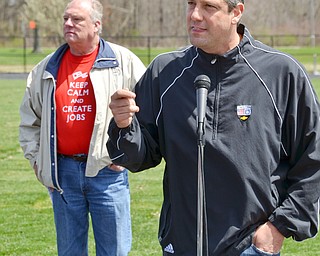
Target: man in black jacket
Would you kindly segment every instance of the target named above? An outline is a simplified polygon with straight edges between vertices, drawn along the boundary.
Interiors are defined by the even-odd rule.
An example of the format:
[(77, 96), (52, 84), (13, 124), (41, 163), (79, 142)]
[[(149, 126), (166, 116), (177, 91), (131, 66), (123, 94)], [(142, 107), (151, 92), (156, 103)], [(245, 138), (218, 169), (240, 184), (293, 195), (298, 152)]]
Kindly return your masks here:
[(159, 240), (165, 255), (195, 256), (197, 249), (197, 121), (196, 96), (193, 82), (198, 75), (206, 75), (212, 80), (207, 97), (205, 131), (204, 168), (209, 255), (279, 255), (285, 237), (292, 237), (299, 241), (315, 236), (318, 230), (320, 163), (319, 141), (320, 137), (319, 104), (313, 88), (304, 68), (293, 58), (254, 40), (247, 29), (239, 23), (244, 11), (244, 0), (192, 0), (188, 2), (187, 26), (192, 46), (181, 51), (171, 52), (158, 56), (151, 64), (133, 92), (120, 90), (114, 94), (110, 105), (114, 118), (109, 127), (108, 149), (114, 163), (125, 166), (134, 172), (157, 166), (163, 158), (166, 163), (164, 177), (164, 200), (160, 219)]

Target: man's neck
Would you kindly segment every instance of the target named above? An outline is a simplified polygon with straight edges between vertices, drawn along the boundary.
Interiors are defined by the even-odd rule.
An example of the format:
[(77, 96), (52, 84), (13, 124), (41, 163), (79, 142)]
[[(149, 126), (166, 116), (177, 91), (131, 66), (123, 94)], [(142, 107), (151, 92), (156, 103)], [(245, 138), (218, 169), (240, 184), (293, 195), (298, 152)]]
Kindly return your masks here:
[(87, 55), (91, 53), (95, 50), (99, 43), (99, 39), (97, 39), (89, 45), (83, 45), (83, 44), (76, 46), (72, 45), (68, 45), (70, 46), (70, 50), (72, 54), (72, 55), (79, 56)]

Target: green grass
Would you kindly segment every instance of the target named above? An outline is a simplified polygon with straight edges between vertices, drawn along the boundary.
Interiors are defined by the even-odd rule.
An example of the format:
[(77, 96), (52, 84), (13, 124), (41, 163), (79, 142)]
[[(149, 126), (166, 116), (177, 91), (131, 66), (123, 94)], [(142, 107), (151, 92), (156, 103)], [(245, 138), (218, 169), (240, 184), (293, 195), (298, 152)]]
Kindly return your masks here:
[[(17, 80), (0, 80), (0, 108), (1, 112), (0, 133), (0, 243), (0, 256), (17, 255), (31, 256), (50, 255), (57, 255), (55, 241), (55, 236), (53, 214), (50, 201), (46, 190), (37, 180), (28, 162), (23, 156), (18, 141), (19, 107), (25, 88), (25, 81)], [(161, 250), (157, 240), (158, 221), (159, 217), (162, 198), (162, 171), (160, 166), (157, 170), (150, 170), (142, 173), (134, 174), (130, 174), (131, 193), (132, 203), (133, 248), (130, 255), (134, 256), (149, 255), (161, 255)], [(91, 229), (89, 240), (89, 251), (92, 256), (95, 251), (94, 247), (92, 230)]]
[[(21, 48), (0, 48), (0, 72), (29, 72), (35, 64), (36, 64), (40, 61), (46, 56), (54, 50), (55, 49), (43, 49), (43, 53), (33, 53), (31, 48), (27, 48), (25, 54), (23, 49)], [(24, 65), (25, 63), (26, 67)]]
[[(36, 64), (46, 56), (55, 50), (54, 48), (42, 48), (42, 53), (33, 53), (31, 48), (26, 48), (25, 59), (24, 58), (24, 53), (22, 48), (7, 48), (0, 48), (0, 72), (29, 72), (35, 64)], [(309, 72), (313, 71), (313, 67), (314, 59), (313, 55), (316, 54), (317, 58), (318, 72), (320, 69), (320, 47), (313, 48), (307, 47), (281, 47), (279, 49), (294, 56), (296, 58), (302, 63), (303, 63)], [(146, 48), (131, 48), (132, 51), (142, 60), (145, 65), (148, 65), (153, 58), (159, 54), (168, 51), (175, 50), (175, 48), (153, 48), (149, 50)], [(24, 67), (24, 62), (26, 62), (26, 67)]]
[[(33, 53), (31, 48), (27, 48), (25, 54), (23, 48), (10, 48), (0, 48), (0, 72), (29, 72), (32, 68), (34, 66), (46, 56), (55, 50), (55, 48), (43, 48), (41, 53)], [(131, 50), (142, 60), (145, 65), (148, 65), (154, 57), (163, 52), (174, 50), (170, 48), (154, 48), (149, 51), (145, 48), (132, 48)], [(24, 62), (27, 65), (24, 68)]]
[[(1, 112), (0, 133), (0, 256), (7, 256), (50, 256), (56, 255), (54, 223), (51, 203), (45, 188), (37, 181), (29, 164), (23, 157), (18, 141), (19, 107), (25, 88), (25, 81), (17, 80), (0, 80), (0, 108)], [(132, 223), (133, 231), (133, 244), (130, 256), (161, 256), (161, 250), (157, 240), (158, 221), (162, 199), (162, 166), (140, 173), (130, 174)], [(312, 256), (319, 255), (320, 247), (320, 237), (299, 243), (294, 242), (290, 239), (286, 240), (282, 256)], [(89, 254), (94, 255), (94, 247), (92, 230), (89, 237)], [(313, 80), (317, 93), (320, 93), (320, 79)]]

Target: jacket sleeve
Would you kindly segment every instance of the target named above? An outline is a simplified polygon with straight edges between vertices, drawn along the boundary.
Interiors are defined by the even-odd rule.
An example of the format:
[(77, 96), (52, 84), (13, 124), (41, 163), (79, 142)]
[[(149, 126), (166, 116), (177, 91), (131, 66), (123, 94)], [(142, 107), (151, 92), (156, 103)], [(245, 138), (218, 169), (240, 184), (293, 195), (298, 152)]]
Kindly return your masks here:
[(141, 128), (136, 116), (135, 116), (131, 125), (124, 129), (119, 129), (113, 119), (110, 123), (109, 128), (109, 139), (107, 143), (107, 148), (110, 156), (113, 163), (123, 166), (127, 168), (132, 172), (136, 172), (151, 168), (158, 165), (161, 161), (161, 156), (159, 152), (159, 148), (157, 144), (147, 131), (145, 129)]
[(301, 74), (291, 78), (289, 98), (287, 100), (287, 107), (283, 122), (282, 135), (282, 141), (283, 147), (286, 152), (285, 161), (287, 161), (289, 167), (286, 176), (286, 191), (284, 199), (279, 207), (273, 213), (269, 219), (285, 237), (293, 237), (297, 242), (314, 236), (318, 233), (319, 217), (320, 176), (320, 126), (319, 119), (320, 115), (318, 102), (316, 95), (308, 78)]
[(135, 87), (135, 92), (137, 93), (136, 102), (140, 109), (139, 113), (133, 117), (133, 121), (130, 126), (124, 129), (119, 129), (112, 118), (108, 131), (109, 137), (107, 148), (112, 161), (116, 164), (124, 166), (133, 172), (141, 171), (158, 165), (161, 161), (162, 157), (159, 144), (158, 128), (155, 122), (155, 111), (158, 107), (158, 94), (157, 85), (152, 76), (150, 67)]
[(41, 117), (42, 109), (42, 99), (41, 92), (36, 89), (38, 83), (40, 83), (40, 75), (36, 73), (39, 71), (39, 64), (31, 71), (28, 77), (26, 90), (20, 107), (20, 116), (19, 135), (19, 139), (20, 145), (24, 153), (25, 158), (29, 160), (32, 167), (33, 167), (36, 161), (37, 155), (39, 150), (40, 136)]

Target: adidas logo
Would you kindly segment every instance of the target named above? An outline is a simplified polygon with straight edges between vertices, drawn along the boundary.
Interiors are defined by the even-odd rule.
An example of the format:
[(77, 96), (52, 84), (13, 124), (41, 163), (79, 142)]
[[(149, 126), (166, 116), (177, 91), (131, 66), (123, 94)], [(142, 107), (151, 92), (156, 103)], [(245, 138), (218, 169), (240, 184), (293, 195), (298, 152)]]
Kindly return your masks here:
[(174, 254), (174, 249), (172, 244), (171, 243), (165, 247), (164, 250), (166, 252), (172, 254)]

